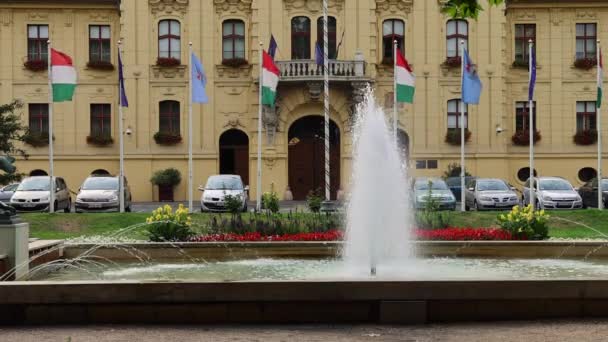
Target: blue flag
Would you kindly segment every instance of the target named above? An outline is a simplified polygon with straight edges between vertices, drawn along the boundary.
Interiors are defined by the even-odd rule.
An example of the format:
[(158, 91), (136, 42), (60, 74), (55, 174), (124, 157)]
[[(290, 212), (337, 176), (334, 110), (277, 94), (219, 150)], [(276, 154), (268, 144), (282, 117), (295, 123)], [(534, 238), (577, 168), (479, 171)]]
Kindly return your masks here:
[(274, 61), (276, 50), (278, 46), (275, 39), (273, 35), (271, 33), (271, 36), (269, 46), (268, 53), (272, 58)]
[(192, 95), (192, 102), (197, 103), (208, 103), (208, 98), (206, 92), (206, 85), (207, 81), (205, 73), (202, 65), (200, 61), (193, 52), (191, 58), (191, 65)]
[(128, 107), (128, 100), (126, 94), (124, 82), (123, 66), (120, 54), (120, 51), (118, 55), (119, 87), (120, 105), (123, 107)]
[(535, 87), (537, 70), (536, 61), (536, 57), (534, 49), (533, 49), (531, 57), (531, 70), (529, 88), (529, 96), (528, 100), (533, 102)]
[(318, 41), (315, 44), (315, 61), (318, 66), (323, 66), (324, 64), (324, 60), (323, 51)]
[(462, 62), (464, 66), (463, 70), (462, 81), (462, 101), (467, 104), (479, 104), (480, 94), (481, 96), (482, 85), (477, 72), (476, 67), (471, 60), (466, 49), (464, 49), (463, 58)]

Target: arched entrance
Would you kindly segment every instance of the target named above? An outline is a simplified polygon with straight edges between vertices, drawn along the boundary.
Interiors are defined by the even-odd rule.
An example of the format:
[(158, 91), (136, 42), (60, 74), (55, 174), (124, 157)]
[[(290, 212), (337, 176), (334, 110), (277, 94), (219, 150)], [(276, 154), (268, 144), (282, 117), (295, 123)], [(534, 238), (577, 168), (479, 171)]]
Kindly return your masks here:
[[(324, 171), (325, 167), (324, 144), (324, 119), (320, 116), (306, 116), (295, 121), (291, 126), (288, 133), (289, 149), (288, 161), (289, 173), (289, 183), (293, 196), (294, 200), (304, 200), (310, 191), (321, 190), (321, 195), (324, 195), (325, 180)], [(330, 174), (331, 198), (336, 199), (337, 192), (340, 187), (340, 132), (338, 126), (332, 121), (330, 121)]]
[(110, 176), (110, 174), (107, 170), (103, 169), (97, 169), (91, 172), (92, 177), (93, 176)]
[(39, 169), (34, 169), (36, 170), (32, 170), (29, 174), (29, 176), (48, 176), (48, 173), (46, 171)]
[(249, 185), (249, 145), (248, 136), (243, 131), (236, 129), (230, 129), (222, 134), (219, 140), (220, 174), (231, 174), (240, 175), (245, 185)]
[(407, 163), (409, 159), (409, 137), (407, 133), (403, 130), (399, 129), (397, 131), (397, 145), (403, 162)]

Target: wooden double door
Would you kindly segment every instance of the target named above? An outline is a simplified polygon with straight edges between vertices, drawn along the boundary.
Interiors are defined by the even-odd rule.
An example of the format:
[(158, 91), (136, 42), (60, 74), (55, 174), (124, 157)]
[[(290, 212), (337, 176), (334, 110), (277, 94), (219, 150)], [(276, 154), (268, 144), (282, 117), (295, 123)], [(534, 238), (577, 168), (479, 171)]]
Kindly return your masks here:
[[(289, 129), (289, 151), (288, 160), (289, 184), (295, 200), (305, 200), (310, 191), (318, 191), (322, 197), (325, 193), (325, 164), (324, 141), (324, 122), (322, 116), (308, 116), (295, 121)], [(340, 188), (340, 130), (334, 122), (330, 120), (330, 191), (332, 199), (336, 199), (337, 193)]]

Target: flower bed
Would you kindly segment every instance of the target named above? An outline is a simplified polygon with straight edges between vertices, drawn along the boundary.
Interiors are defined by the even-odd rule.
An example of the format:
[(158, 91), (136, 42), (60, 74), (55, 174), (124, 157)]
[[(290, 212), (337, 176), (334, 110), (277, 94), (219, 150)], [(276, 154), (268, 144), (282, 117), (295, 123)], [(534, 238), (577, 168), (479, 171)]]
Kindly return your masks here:
[[(223, 234), (211, 234), (198, 236), (191, 239), (192, 242), (253, 242), (276, 241), (340, 241), (344, 240), (344, 232), (340, 230), (331, 230), (326, 232), (306, 233), (275, 235), (264, 235), (258, 232), (250, 232), (242, 234), (227, 233)], [(417, 240), (428, 241), (485, 241), (494, 240), (498, 241), (519, 240), (523, 239), (514, 239), (511, 233), (505, 230), (497, 228), (453, 228), (437, 229), (433, 230), (419, 229), (414, 230), (415, 235)]]
[(160, 145), (174, 145), (178, 144), (182, 142), (182, 138), (180, 134), (179, 133), (175, 134), (174, 133), (156, 132), (153, 137), (156, 143)]
[[(454, 128), (452, 129), (448, 129), (446, 133), (445, 140), (445, 142), (451, 145), (456, 146), (460, 146), (461, 142), (461, 129), (459, 128)], [(469, 130), (465, 128), (465, 144), (470, 141), (471, 136), (472, 134)]]

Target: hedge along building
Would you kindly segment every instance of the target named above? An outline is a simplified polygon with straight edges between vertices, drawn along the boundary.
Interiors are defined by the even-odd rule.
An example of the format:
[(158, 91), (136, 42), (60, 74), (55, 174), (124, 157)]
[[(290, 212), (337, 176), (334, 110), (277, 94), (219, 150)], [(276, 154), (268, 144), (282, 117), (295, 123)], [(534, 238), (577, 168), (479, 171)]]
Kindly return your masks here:
[[(276, 109), (265, 108), (263, 118), (263, 189), (284, 196), (289, 187), (295, 199), (303, 199), (310, 190), (323, 187), (322, 79), (314, 62), (315, 41), (321, 41), (322, 0), (128, 0), (118, 5), (115, 0), (10, 1), (0, 3), (0, 38), (4, 51), (0, 58), (0, 101), (5, 103), (16, 97), (26, 102), (21, 117), (34, 133), (48, 129), (47, 70), (34, 71), (38, 59), (45, 59), (45, 41), (50, 37), (54, 47), (72, 56), (79, 75), (75, 101), (54, 105), (55, 145), (55, 170), (74, 190), (92, 171), (118, 173), (117, 74), (116, 42), (122, 39), (129, 109), (125, 109), (125, 161), (125, 169), (136, 201), (155, 200), (159, 194), (148, 180), (154, 171), (174, 166), (187, 175), (188, 41), (203, 63), (208, 81), (209, 104), (193, 106), (194, 186), (204, 183), (209, 174), (238, 173), (255, 189), (258, 95), (258, 41), (267, 45), (272, 33), (278, 44), (276, 60), (281, 73)], [(604, 1), (512, 0), (507, 6), (486, 9), (477, 20), (452, 20), (439, 11), (445, 0), (329, 0), (330, 75), (331, 121), (331, 183), (334, 198), (339, 189), (347, 190), (350, 177), (353, 109), (367, 84), (375, 88), (379, 102), (392, 112), (392, 40), (397, 40), (417, 75), (415, 104), (399, 107), (399, 133), (402, 149), (415, 175), (438, 175), (459, 158), (459, 146), (445, 142), (458, 127), (460, 76), (458, 40), (464, 38), (484, 84), (480, 105), (468, 107), (465, 121), (471, 134), (467, 147), (467, 167), (474, 175), (500, 177), (520, 185), (528, 162), (527, 146), (516, 146), (511, 139), (526, 128), (527, 71), (520, 67), (527, 57), (525, 43), (529, 39), (537, 40), (538, 68), (536, 124), (542, 138), (536, 145), (536, 168), (540, 174), (562, 176), (580, 185), (594, 170), (596, 145), (575, 145), (574, 134), (594, 131), (595, 70), (578, 69), (589, 62), (596, 38), (608, 40), (608, 5)], [(31, 158), (17, 162), (21, 172), (48, 172), (48, 147), (25, 146)], [(174, 190), (177, 201), (187, 197), (185, 180)], [(113, 144), (98, 146), (98, 136), (112, 136)], [(34, 134), (31, 144), (41, 143)], [(100, 70), (110, 64), (114, 70)]]

